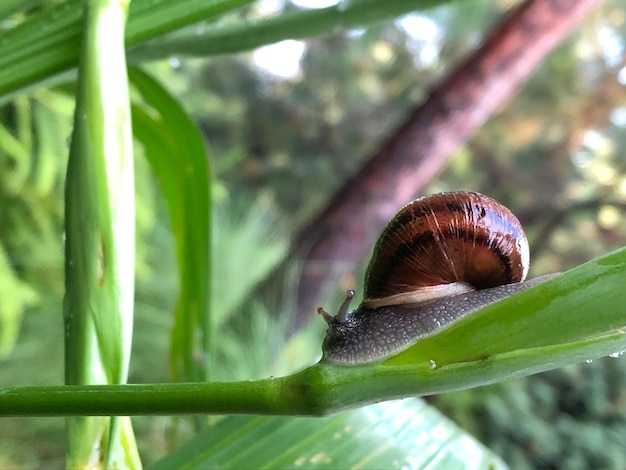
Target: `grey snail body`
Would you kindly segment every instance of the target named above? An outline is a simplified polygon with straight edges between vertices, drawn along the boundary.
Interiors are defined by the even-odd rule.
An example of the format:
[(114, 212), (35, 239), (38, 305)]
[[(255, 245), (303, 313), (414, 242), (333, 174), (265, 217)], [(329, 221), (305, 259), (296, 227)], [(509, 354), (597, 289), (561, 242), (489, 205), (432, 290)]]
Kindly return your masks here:
[(356, 310), (348, 311), (354, 292), (350, 290), (336, 317), (321, 309), (317, 309), (329, 326), (323, 345), (323, 361), (334, 364), (355, 365), (379, 361), (399, 353), (419, 340), (433, 335), (475, 311), (546, 280), (550, 275), (524, 282), (529, 267), (529, 248), (524, 231), (516, 217), (505, 207), (489, 197), (474, 192), (453, 192), (432, 195), (417, 199), (403, 207), (384, 229), (376, 245), (365, 276), (364, 300)]

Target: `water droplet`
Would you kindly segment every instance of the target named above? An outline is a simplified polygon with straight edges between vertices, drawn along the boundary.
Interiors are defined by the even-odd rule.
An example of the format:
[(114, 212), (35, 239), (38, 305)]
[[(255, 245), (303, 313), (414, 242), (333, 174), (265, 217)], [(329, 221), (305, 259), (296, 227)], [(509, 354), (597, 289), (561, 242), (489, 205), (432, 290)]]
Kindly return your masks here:
[(584, 363), (590, 364), (594, 361), (592, 359), (588, 359), (584, 361), (586, 362)]
[(621, 350), (623, 351), (618, 351), (613, 353), (609, 355), (609, 357), (614, 358), (618, 358), (623, 356), (625, 351)]
[(177, 57), (171, 57), (169, 60), (170, 66), (175, 69), (177, 69), (181, 66), (180, 61)]
[(429, 362), (430, 366), (430, 370), (435, 370), (437, 367), (437, 365), (435, 361), (434, 360), (430, 360)]

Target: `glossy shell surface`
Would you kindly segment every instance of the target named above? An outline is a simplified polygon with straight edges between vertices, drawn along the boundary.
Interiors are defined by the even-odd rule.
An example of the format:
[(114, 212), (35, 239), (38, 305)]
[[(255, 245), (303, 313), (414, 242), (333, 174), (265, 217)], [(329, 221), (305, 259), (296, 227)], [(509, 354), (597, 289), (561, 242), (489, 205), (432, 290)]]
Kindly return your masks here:
[(467, 192), (453, 192), (432, 195), (417, 199), (403, 207), (384, 229), (377, 243), (366, 273), (364, 295), (365, 303), (369, 299), (379, 299), (428, 287), (457, 282), (464, 282), (476, 289), (484, 289), (525, 280), (529, 264), (529, 249), (525, 234), (519, 221), (508, 209), (496, 201), (479, 193)]

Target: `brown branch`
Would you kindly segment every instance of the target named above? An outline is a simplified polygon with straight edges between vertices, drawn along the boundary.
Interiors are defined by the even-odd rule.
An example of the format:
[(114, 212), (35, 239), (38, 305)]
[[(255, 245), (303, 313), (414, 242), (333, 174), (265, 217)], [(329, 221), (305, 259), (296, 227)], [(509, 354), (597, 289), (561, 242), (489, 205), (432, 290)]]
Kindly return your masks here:
[(297, 236), (295, 245), (303, 257), (303, 269), (299, 287), (297, 311), (299, 318), (307, 318), (313, 310), (325, 281), (336, 278), (336, 266), (353, 267), (371, 248), (379, 232), (400, 206), (409, 201), (444, 168), (453, 152), (467, 141), (488, 118), (501, 108), (548, 54), (599, 0), (528, 0), (517, 8), (488, 36), (483, 45), (433, 91), (427, 100), (417, 108), (399, 128), (372, 156), (356, 175), (341, 188), (328, 204), (326, 209)]

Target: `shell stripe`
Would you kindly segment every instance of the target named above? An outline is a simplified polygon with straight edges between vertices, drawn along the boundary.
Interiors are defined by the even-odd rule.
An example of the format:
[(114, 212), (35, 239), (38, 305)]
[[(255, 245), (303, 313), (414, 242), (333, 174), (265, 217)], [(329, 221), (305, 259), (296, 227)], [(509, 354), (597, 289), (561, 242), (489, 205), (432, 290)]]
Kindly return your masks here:
[[(393, 273), (397, 270), (397, 265), (411, 259), (415, 253), (421, 252), (420, 247), (429, 246), (434, 246), (436, 242), (433, 232), (424, 232), (415, 236), (407, 243), (400, 246), (393, 256), (386, 257), (387, 261), (384, 265), (376, 264), (376, 278), (369, 281), (374, 281), (382, 287), (391, 288), (389, 280), (393, 277)], [(509, 253), (504, 252), (499, 244), (495, 243), (489, 236), (487, 232), (471, 234), (468, 230), (458, 229), (450, 229), (440, 230), (441, 237), (449, 237), (453, 235), (462, 240), (467, 242), (471, 242), (475, 245), (489, 251), (499, 262), (502, 268), (505, 280), (502, 284), (516, 282), (513, 273), (512, 261), (516, 261), (519, 265), (519, 260), (512, 260)], [(472, 280), (466, 279), (450, 279), (449, 282), (460, 281), (465, 281), (472, 285)], [(402, 291), (401, 287), (410, 285), (404, 282), (403, 286), (398, 285), (398, 292)], [(478, 287), (495, 287), (493, 286), (475, 286)], [(369, 272), (369, 278), (373, 274)], [(371, 297), (368, 293), (367, 299)], [(385, 296), (390, 294), (386, 292)]]

